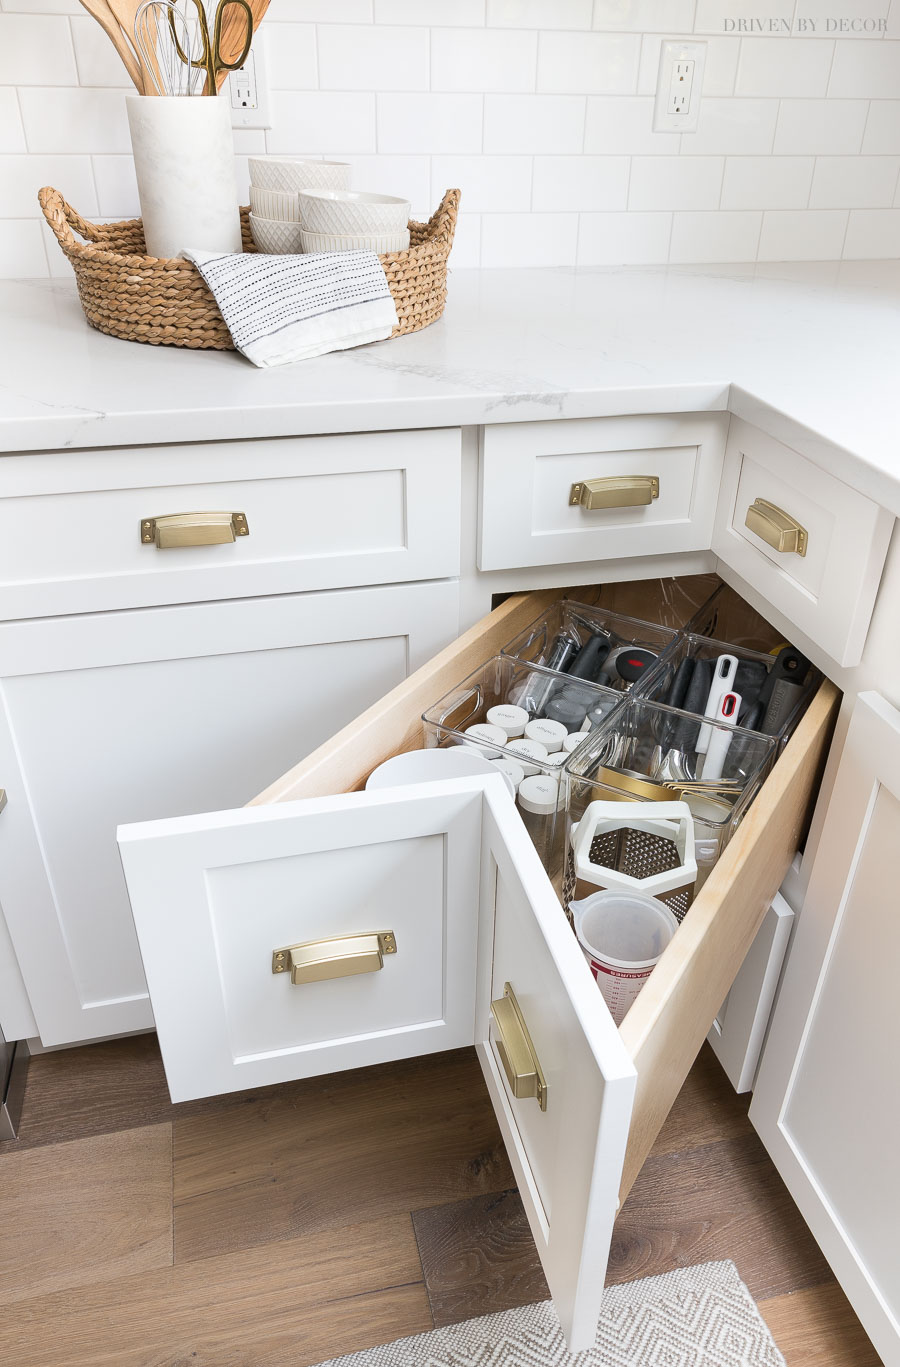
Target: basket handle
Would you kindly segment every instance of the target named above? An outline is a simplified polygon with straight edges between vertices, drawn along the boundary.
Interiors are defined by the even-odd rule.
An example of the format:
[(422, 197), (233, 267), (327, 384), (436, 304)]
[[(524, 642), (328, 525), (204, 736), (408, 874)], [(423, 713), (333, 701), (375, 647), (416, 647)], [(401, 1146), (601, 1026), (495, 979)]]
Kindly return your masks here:
[(440, 235), (445, 235), (452, 241), (455, 229), (461, 193), (460, 189), (448, 189), (428, 223), (429, 237)]
[(102, 239), (102, 232), (97, 226), (82, 218), (64, 199), (60, 192), (46, 185), (38, 193), (39, 204), (46, 220), (63, 249), (78, 246), (73, 231), (87, 241), (98, 241)]

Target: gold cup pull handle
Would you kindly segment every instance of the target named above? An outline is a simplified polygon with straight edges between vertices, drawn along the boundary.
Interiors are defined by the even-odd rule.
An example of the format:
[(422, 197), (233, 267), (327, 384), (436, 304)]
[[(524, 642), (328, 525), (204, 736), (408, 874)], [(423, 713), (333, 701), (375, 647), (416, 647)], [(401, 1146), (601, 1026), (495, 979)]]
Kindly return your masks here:
[(491, 1011), (496, 1028), (496, 1048), (513, 1095), (516, 1099), (533, 1098), (537, 1100), (543, 1112), (547, 1109), (547, 1085), (536, 1053), (512, 987), (507, 981), (504, 985), (504, 997), (491, 1002)]
[(756, 498), (753, 504), (748, 508), (745, 518), (745, 526), (779, 553), (795, 553), (802, 557), (806, 557), (808, 546), (808, 534), (806, 529), (793, 517), (775, 504), (761, 498)]
[(378, 971), (383, 967), (383, 956), (397, 953), (396, 937), (392, 931), (365, 933), (301, 943), (272, 951), (272, 974), (290, 972), (292, 985), (297, 985)]
[(604, 509), (645, 506), (659, 497), (659, 477), (655, 475), (623, 475), (586, 480), (572, 484), (570, 494), (569, 505), (578, 505), (589, 511)]
[(140, 524), (140, 543), (147, 545), (154, 544), (157, 549), (177, 548), (224, 544), (249, 535), (249, 530), (246, 515), (240, 512), (209, 511), (175, 514), (143, 519)]

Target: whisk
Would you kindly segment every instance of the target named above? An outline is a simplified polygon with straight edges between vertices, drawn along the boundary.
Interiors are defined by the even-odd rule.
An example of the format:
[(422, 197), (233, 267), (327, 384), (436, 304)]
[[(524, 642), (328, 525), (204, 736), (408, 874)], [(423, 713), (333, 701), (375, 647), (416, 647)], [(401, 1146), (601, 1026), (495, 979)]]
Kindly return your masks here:
[(185, 16), (172, 0), (145, 0), (136, 11), (134, 25), (135, 43), (145, 74), (153, 84), (157, 94), (167, 96), (190, 96), (195, 94), (203, 78), (202, 71), (192, 66), (192, 46), (196, 48), (196, 38)]

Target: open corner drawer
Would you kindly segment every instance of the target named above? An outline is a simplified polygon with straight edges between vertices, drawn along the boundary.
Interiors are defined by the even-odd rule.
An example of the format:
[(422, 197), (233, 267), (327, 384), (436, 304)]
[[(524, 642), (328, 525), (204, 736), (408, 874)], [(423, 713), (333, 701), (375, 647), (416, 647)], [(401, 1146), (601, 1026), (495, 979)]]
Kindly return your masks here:
[[(169, 1084), (176, 1102), (475, 1043), (560, 1319), (573, 1350), (593, 1343), (613, 1222), (703, 1042), (797, 848), (812, 802), (838, 696), (832, 684), (824, 682), (634, 1005), (616, 1029), (543, 867), (499, 776), (360, 792), (370, 771), (393, 754), (422, 746), (421, 714), (563, 595), (556, 590), (514, 596), (242, 809), (122, 827), (118, 836)], [(631, 612), (640, 604), (641, 585), (631, 585)]]

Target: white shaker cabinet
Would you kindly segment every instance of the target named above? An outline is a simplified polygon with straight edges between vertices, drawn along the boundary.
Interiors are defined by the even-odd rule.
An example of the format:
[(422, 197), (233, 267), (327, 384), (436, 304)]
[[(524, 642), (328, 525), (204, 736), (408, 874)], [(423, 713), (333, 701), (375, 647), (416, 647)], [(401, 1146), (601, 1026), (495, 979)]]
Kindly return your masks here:
[(321, 592), (4, 623), (0, 629), (0, 773), (9, 803), (0, 817), (0, 903), (44, 1045), (62, 1044), (152, 1027), (153, 1018), (115, 841), (116, 824), (240, 803), (283, 771), (286, 755), (301, 757), (456, 635), (458, 616), (458, 586), (452, 581)]
[(900, 1365), (900, 1260), (896, 1243), (900, 1224), (900, 1069), (900, 1020), (897, 1009), (900, 962), (900, 897), (896, 870), (900, 840), (900, 713), (875, 693), (862, 693), (856, 702), (813, 869), (757, 1079), (750, 1116), (791, 1193), (887, 1367)]

